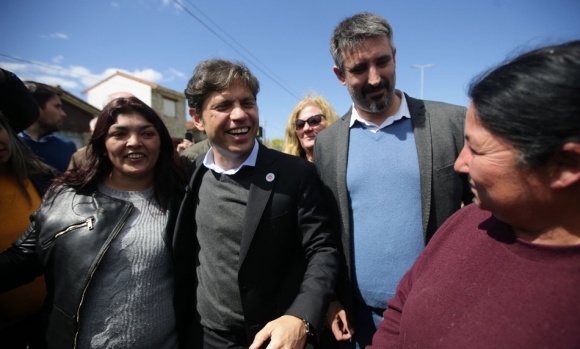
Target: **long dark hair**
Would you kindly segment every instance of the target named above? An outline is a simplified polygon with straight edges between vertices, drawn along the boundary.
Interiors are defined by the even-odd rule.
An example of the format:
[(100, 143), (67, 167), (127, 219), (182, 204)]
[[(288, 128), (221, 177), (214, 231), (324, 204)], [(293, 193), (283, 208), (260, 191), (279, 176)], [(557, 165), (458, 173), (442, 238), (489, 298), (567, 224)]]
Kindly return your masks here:
[(80, 168), (68, 171), (62, 176), (55, 180), (53, 188), (61, 184), (65, 184), (77, 190), (81, 190), (105, 180), (113, 169), (113, 165), (107, 156), (105, 143), (109, 128), (116, 122), (118, 115), (125, 114), (137, 113), (153, 124), (160, 137), (160, 153), (154, 169), (154, 197), (163, 209), (167, 209), (171, 199), (180, 189), (185, 178), (184, 171), (180, 164), (170, 135), (162, 120), (154, 110), (136, 97), (122, 97), (113, 100), (106, 105), (99, 115), (87, 150), (87, 160)]

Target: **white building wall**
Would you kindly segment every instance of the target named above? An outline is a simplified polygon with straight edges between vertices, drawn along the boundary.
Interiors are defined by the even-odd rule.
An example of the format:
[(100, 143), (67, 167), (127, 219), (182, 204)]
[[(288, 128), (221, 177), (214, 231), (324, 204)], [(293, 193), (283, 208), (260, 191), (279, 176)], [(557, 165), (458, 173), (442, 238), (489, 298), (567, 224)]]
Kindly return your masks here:
[[(101, 110), (109, 101), (109, 96), (114, 93), (119, 92), (129, 92), (136, 96), (156, 111), (164, 122), (171, 136), (175, 138), (181, 138), (185, 135), (186, 109), (185, 96), (179, 93), (163, 91), (158, 89), (154, 90), (148, 85), (141, 82), (118, 75), (116, 75), (99, 84), (87, 91), (87, 102)], [(176, 105), (175, 116), (169, 117), (163, 114), (163, 97), (177, 100)]]
[(109, 95), (116, 92), (130, 92), (151, 107), (152, 100), (151, 102), (152, 89), (150, 86), (142, 83), (122, 76), (116, 75), (109, 79), (94, 87), (87, 92), (87, 99), (88, 103), (100, 109), (102, 109), (109, 101)]

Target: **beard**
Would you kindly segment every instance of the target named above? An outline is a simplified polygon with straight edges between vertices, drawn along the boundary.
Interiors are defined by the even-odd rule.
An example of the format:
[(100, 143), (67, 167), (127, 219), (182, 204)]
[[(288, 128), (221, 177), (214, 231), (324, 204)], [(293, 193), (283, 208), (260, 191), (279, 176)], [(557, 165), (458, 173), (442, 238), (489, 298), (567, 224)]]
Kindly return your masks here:
[[(382, 80), (376, 87), (368, 84), (364, 85), (359, 91), (355, 91), (349, 88), (349, 92), (354, 103), (357, 108), (366, 112), (375, 114), (385, 111), (393, 103), (395, 94), (394, 81), (395, 83), (395, 74), (393, 74), (393, 82), (392, 87), (388, 80)], [(368, 95), (380, 90), (385, 90), (384, 94), (376, 95), (378, 96), (368, 97)]]
[(46, 135), (47, 134), (51, 134), (59, 131), (61, 127), (61, 124), (59, 123), (57, 124), (53, 123), (49, 123), (41, 122), (43, 123), (39, 123), (39, 124)]

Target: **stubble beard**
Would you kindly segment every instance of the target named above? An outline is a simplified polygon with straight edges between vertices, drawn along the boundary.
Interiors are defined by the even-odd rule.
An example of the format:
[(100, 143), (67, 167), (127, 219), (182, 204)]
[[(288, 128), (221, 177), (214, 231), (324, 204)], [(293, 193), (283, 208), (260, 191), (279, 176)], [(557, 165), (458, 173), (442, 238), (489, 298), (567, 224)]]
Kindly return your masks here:
[[(378, 87), (372, 87), (368, 85), (364, 86), (360, 91), (354, 91), (349, 88), (349, 92), (354, 103), (357, 108), (368, 113), (377, 114), (387, 110), (394, 100), (395, 94), (395, 89), (394, 85), (396, 77), (393, 73), (393, 86), (387, 81), (382, 81)], [(382, 95), (377, 97), (377, 100), (367, 99), (366, 95), (376, 90), (385, 88), (386, 97)]]
[(53, 123), (49, 123), (42, 121), (39, 124), (41, 130), (44, 135), (48, 135), (59, 131), (62, 125), (62, 120), (61, 122)]
[(393, 103), (394, 95), (394, 91), (388, 90), (386, 92), (386, 96), (381, 95), (378, 100), (370, 100), (366, 98), (361, 94), (356, 95), (351, 92), (351, 97), (357, 109), (370, 113), (375, 114), (380, 113), (386, 110)]

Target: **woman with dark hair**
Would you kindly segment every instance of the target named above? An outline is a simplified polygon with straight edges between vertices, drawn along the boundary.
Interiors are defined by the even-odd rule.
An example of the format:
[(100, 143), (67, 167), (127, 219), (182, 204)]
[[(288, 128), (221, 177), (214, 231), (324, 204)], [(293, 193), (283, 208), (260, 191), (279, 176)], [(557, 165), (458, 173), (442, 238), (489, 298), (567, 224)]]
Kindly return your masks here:
[[(19, 237), (29, 224), (29, 216), (37, 209), (54, 173), (36, 157), (28, 147), (17, 137), (17, 133), (29, 126), (38, 118), (38, 107), (33, 97), (23, 83), (13, 73), (0, 69), (0, 223), (0, 251), (6, 249)], [(46, 295), (46, 290), (43, 278), (38, 278), (33, 282), (4, 293), (0, 294), (0, 335), (2, 348), (38, 348), (42, 342), (41, 329), (41, 307)]]
[(180, 200), (184, 180), (170, 135), (159, 116), (152, 109), (135, 97), (113, 99), (100, 113), (90, 144), (92, 150), (85, 164), (57, 178), (45, 197), (39, 210), (32, 215), (29, 228), (12, 247), (0, 255), (0, 290), (5, 290), (29, 281), (44, 272), (48, 293), (46, 305), (47, 323), (45, 337), (49, 348), (144, 348), (177, 348), (177, 338), (173, 299), (173, 285), (171, 251), (172, 227)]
[(477, 79), (470, 88), (471, 104), (467, 112), (465, 128), (465, 145), (455, 164), (455, 171), (469, 175), (475, 203), (462, 209), (446, 221), (398, 285), (396, 296), (387, 302), (388, 307), (370, 348), (577, 348), (580, 343), (580, 296), (580, 127), (580, 40), (559, 45), (541, 48), (522, 55)]

